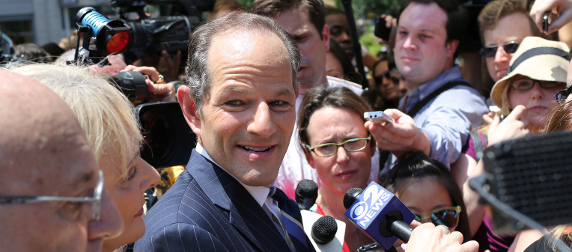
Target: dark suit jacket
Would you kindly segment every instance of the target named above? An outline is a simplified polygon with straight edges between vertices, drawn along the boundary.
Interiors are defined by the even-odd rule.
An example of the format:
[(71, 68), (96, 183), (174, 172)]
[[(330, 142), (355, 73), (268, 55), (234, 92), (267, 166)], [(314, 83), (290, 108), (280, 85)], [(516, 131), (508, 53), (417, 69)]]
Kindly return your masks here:
[(215, 251), (279, 251), (290, 252), (287, 243), (263, 209), (239, 182), (215, 164), (193, 150), (187, 169), (178, 178), (176, 182), (149, 212), (145, 218), (146, 231), (144, 236), (136, 242), (134, 251), (202, 251), (206, 252)]

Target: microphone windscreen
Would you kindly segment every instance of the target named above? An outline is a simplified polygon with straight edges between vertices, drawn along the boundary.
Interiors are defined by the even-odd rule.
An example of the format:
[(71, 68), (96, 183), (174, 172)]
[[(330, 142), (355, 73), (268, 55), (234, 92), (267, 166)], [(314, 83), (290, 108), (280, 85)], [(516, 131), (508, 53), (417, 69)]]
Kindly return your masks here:
[(298, 205), (301, 210), (309, 210), (314, 204), (317, 198), (318, 194), (318, 185), (313, 180), (304, 179), (298, 183), (295, 193), (295, 199)]
[(296, 193), (296, 199), (298, 202), (298, 198), (317, 198), (318, 194), (318, 187), (317, 183), (312, 180), (304, 179), (298, 183), (295, 193)]
[[(486, 173), (486, 182), (490, 188), (489, 192), (505, 204), (534, 220), (544, 226), (550, 226), (571, 223), (572, 219), (570, 212), (572, 208), (572, 194), (566, 193), (572, 183), (572, 156), (569, 152), (572, 148), (572, 132), (555, 132), (543, 135), (530, 136), (506, 141), (496, 144), (485, 149), (483, 155), (484, 166)], [(493, 206), (493, 228), (498, 234), (513, 233), (526, 227), (521, 223), (513, 220), (501, 210)]]
[(356, 200), (363, 191), (363, 189), (359, 188), (352, 188), (348, 190), (344, 196), (343, 203), (345, 208), (348, 209), (353, 205)]
[(312, 225), (312, 229), (311, 234), (312, 238), (316, 243), (321, 244), (325, 244), (331, 241), (335, 238), (336, 233), (338, 229), (336, 222), (334, 218), (330, 216), (322, 216)]

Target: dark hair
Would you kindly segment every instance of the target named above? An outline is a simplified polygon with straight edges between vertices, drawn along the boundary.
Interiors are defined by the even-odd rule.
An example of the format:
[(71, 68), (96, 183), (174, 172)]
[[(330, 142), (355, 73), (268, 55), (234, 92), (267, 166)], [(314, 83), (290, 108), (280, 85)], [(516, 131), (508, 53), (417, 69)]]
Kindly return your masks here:
[(354, 67), (351, 62), (350, 58), (348, 56), (338, 43), (334, 40), (330, 38), (330, 48), (329, 52), (331, 52), (334, 57), (339, 61), (342, 66), (345, 77), (351, 81), (357, 83), (361, 83), (363, 77), (357, 72), (356, 72)]
[(14, 46), (14, 54), (17, 58), (19, 63), (25, 64), (38, 63), (47, 63), (52, 62), (50, 59), (50, 55), (40, 46), (36, 44), (30, 43), (25, 43)]
[(303, 150), (306, 150), (305, 144), (309, 144), (309, 138), (307, 129), (310, 119), (314, 112), (323, 107), (331, 107), (348, 109), (359, 115), (365, 124), (365, 120), (363, 117), (364, 112), (370, 111), (371, 109), (368, 103), (362, 98), (346, 87), (320, 87), (309, 90), (305, 95), (301, 105), (298, 117), (298, 132), (300, 140), (300, 144)]
[(208, 12), (207, 19), (209, 21), (211, 21), (218, 12), (225, 10), (235, 11), (240, 10), (244, 10), (245, 8), (240, 3), (235, 0), (217, 0), (215, 3), (213, 10), (209, 13)]
[(383, 62), (386, 61), (389, 63), (389, 62), (387, 57), (382, 57), (373, 64), (373, 67), (371, 71), (372, 74), (370, 74), (374, 77), (378, 74), (380, 73), (376, 73), (375, 70), (377, 66), (378, 65)]
[(345, 12), (337, 8), (329, 7), (325, 7), (325, 17), (330, 16), (328, 15), (339, 14), (345, 15)]
[(459, 218), (459, 223), (456, 230), (462, 233), (465, 242), (471, 239), (471, 234), (467, 212), (463, 199), (461, 191), (452, 175), (447, 167), (437, 160), (428, 158), (423, 152), (419, 151), (420, 152), (409, 152), (402, 155), (398, 160), (395, 166), (388, 173), (382, 186), (388, 190), (395, 193), (405, 180), (412, 179), (422, 179), (431, 177), (437, 179), (440, 185), (444, 186), (450, 196), (453, 206), (458, 205), (462, 208)]
[[(456, 40), (461, 41), (465, 38), (466, 34), (465, 32), (468, 28), (468, 19), (467, 21), (468, 14), (465, 8), (459, 4), (456, 0), (405, 0), (402, 5), (398, 17), (398, 22), (401, 15), (408, 5), (412, 3), (430, 5), (428, 4), (435, 3), (442, 9), (446, 12), (447, 17), (446, 28), (447, 34), (446, 43)], [(456, 58), (458, 54), (458, 46), (455, 52), (454, 58)]]
[(189, 47), (188, 60), (186, 69), (187, 75), (187, 83), (191, 89), (191, 96), (198, 110), (199, 114), (202, 114), (202, 104), (211, 86), (212, 81), (208, 64), (208, 54), (213, 38), (226, 31), (232, 30), (264, 32), (276, 35), (283, 43), (288, 53), (291, 65), (292, 79), (292, 83), (296, 92), (298, 88), (297, 83), (297, 73), (300, 62), (300, 53), (296, 43), (273, 19), (253, 14), (239, 11), (234, 12), (209, 22), (201, 26), (195, 31), (192, 34), (189, 41)]
[(315, 27), (321, 39), (323, 39), (322, 35), (322, 31), (324, 27), (325, 23), (325, 9), (322, 0), (255, 0), (252, 4), (250, 10), (251, 12), (256, 14), (270, 17), (274, 17), (286, 11), (290, 10), (294, 8), (299, 8), (308, 12), (309, 18), (311, 22)]

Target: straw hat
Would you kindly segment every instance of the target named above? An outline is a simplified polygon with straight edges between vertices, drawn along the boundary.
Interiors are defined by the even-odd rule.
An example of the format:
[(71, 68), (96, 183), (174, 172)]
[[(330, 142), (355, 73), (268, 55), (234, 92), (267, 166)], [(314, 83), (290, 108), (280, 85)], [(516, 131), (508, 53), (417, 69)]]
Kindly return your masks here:
[(547, 40), (539, 37), (531, 37), (524, 38), (518, 49), (513, 55), (506, 75), (494, 84), (490, 95), (494, 104), (501, 108), (501, 114), (508, 114), (509, 105), (508, 96), (508, 90), (511, 78), (518, 74), (528, 77), (535, 80), (546, 81), (554, 81), (566, 83), (567, 79), (567, 71), (570, 59), (569, 53), (570, 49), (565, 43), (561, 42)]

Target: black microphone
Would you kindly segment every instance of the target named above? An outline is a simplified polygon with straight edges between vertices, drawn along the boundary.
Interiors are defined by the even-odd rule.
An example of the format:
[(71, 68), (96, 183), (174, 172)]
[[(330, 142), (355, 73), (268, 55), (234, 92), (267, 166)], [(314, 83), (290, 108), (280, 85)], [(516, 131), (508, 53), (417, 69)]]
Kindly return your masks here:
[(392, 247), (398, 238), (407, 243), (413, 230), (409, 225), (413, 221), (414, 217), (413, 213), (396, 197), (390, 192), (376, 183), (372, 181), (365, 190), (358, 188), (352, 188), (344, 195), (344, 205), (348, 210), (345, 215), (355, 224), (362, 228), (386, 250)]
[(337, 231), (338, 227), (334, 218), (330, 216), (322, 216), (312, 225), (311, 236), (314, 241), (319, 244), (324, 244), (328, 243), (334, 239)]
[(304, 179), (298, 183), (295, 193), (295, 198), (300, 210), (309, 210), (314, 204), (317, 198), (318, 194), (318, 185), (313, 180)]

